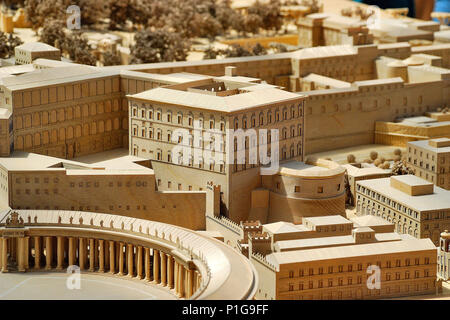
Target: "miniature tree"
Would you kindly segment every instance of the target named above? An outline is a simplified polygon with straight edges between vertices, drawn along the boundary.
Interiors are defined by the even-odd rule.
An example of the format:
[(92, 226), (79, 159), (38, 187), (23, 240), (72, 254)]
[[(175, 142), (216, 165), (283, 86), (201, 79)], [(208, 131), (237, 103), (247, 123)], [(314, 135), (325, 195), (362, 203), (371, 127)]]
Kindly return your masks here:
[(135, 34), (135, 44), (131, 48), (131, 64), (162, 62), (181, 61), (186, 60), (187, 55), (190, 47), (190, 42), (184, 39), (180, 34), (172, 32), (166, 29), (161, 29), (153, 31), (150, 29), (146, 29)]
[(263, 3), (256, 1), (252, 6), (248, 8), (248, 16), (255, 15), (261, 17), (261, 27), (267, 30), (279, 30), (283, 24), (281, 13), (281, 5), (279, 0), (271, 0), (267, 3)]
[(353, 154), (349, 154), (348, 156), (347, 154), (347, 162), (350, 163), (354, 163), (356, 162), (356, 158)]
[(398, 161), (393, 164), (392, 171), (393, 175), (401, 175), (414, 174), (414, 170), (407, 166), (405, 159), (400, 161)]
[(109, 5), (109, 22), (110, 20), (109, 27), (110, 29), (114, 30), (118, 29), (125, 24), (129, 13), (131, 4), (130, 5), (130, 0), (110, 0)]
[(370, 154), (370, 159), (373, 161), (378, 158), (378, 153), (375, 151), (371, 151)]
[(27, 16), (32, 25), (32, 29), (37, 30), (44, 25), (47, 20), (56, 20), (65, 21), (66, 17), (66, 11), (67, 7), (65, 4), (65, 0), (26, 0), (24, 5), (24, 9)]
[(402, 154), (402, 153), (401, 149), (397, 149), (399, 148), (396, 149), (393, 151), (394, 155), (398, 155), (401, 156)]
[(383, 161), (382, 163), (381, 159), (377, 158), (378, 159), (374, 160), (373, 164), (378, 167), (381, 165), (382, 165)]
[(238, 44), (234, 44), (230, 46), (232, 47), (226, 48), (228, 49), (223, 50), (222, 54), (226, 57), (237, 57), (252, 56), (252, 53), (240, 45)]
[(258, 43), (253, 47), (252, 51), (254, 55), (265, 55), (267, 54), (267, 50), (259, 43)]
[(224, 0), (216, 4), (215, 13), (216, 19), (221, 25), (224, 32), (232, 28), (239, 31), (243, 30), (244, 17), (240, 13), (235, 10), (231, 8), (232, 0)]
[(108, 51), (107, 51), (103, 53), (103, 64), (104, 66), (108, 66), (121, 65), (122, 63), (120, 56), (118, 54)]
[(343, 16), (352, 17), (353, 13), (353, 9), (350, 7), (346, 8), (341, 9), (341, 15)]
[(76, 5), (80, 7), (81, 21), (81, 25), (91, 25), (95, 24), (99, 22), (103, 19), (109, 16), (109, 2), (106, 0), (65, 0), (65, 6), (66, 8), (72, 5)]
[(74, 33), (67, 37), (64, 43), (63, 50), (68, 53), (71, 60), (76, 63), (95, 66), (97, 60), (95, 56), (91, 53), (91, 49), (86, 39), (82, 37), (80, 33)]
[(220, 50), (218, 50), (210, 46), (204, 52), (203, 60), (210, 59), (216, 59), (219, 54), (220, 54)]
[(346, 204), (350, 206), (354, 206), (354, 198), (351, 192), (351, 187), (349, 182), (348, 175), (347, 171), (346, 170), (344, 177), (344, 182), (346, 194)]
[(47, 20), (39, 33), (39, 41), (61, 49), (63, 48), (66, 41), (67, 41), (67, 37), (64, 31), (64, 23), (58, 20)]
[(0, 33), (0, 58), (8, 58), (14, 55), (14, 51), (15, 47), (22, 44), (23, 43), (21, 39), (17, 36), (13, 36), (13, 34), (8, 34), (1, 32)]
[(271, 47), (273, 51), (277, 53), (281, 53), (288, 52), (287, 46), (281, 43), (272, 43), (274, 44), (270, 44), (270, 49)]

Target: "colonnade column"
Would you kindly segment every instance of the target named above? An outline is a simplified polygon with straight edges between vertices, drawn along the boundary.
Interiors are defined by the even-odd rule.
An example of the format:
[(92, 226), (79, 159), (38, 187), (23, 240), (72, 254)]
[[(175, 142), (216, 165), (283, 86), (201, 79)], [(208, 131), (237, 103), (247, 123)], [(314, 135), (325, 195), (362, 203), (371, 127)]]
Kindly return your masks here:
[(3, 266), (3, 242), (1, 238), (0, 241), (0, 272)]
[(184, 283), (185, 277), (185, 269), (183, 265), (180, 265), (179, 268), (179, 293), (180, 297), (184, 297), (185, 287)]
[(95, 270), (95, 239), (89, 239), (89, 271), (92, 272)]
[(163, 286), (166, 286), (167, 284), (167, 255), (163, 252), (161, 252), (161, 265), (160, 269), (161, 273), (161, 282)]
[(104, 272), (105, 270), (105, 255), (104, 240), (99, 240), (99, 272)]
[(58, 270), (62, 270), (63, 269), (64, 259), (64, 239), (62, 236), (58, 236), (57, 239), (57, 265), (56, 269)]
[(75, 265), (75, 238), (71, 237), (69, 237), (69, 241), (68, 256), (68, 262), (69, 266)]
[(188, 269), (187, 272), (187, 298), (189, 298), (191, 297), (193, 293), (193, 289), (194, 273), (192, 269)]
[(85, 240), (84, 238), (80, 238), (79, 241), (78, 258), (79, 256), (79, 266), (80, 270), (84, 270), (85, 269), (86, 257), (86, 247)]
[(150, 268), (150, 249), (148, 248), (144, 248), (145, 252), (145, 258), (144, 256), (145, 264), (145, 280), (147, 281), (151, 281)]
[(155, 282), (156, 283), (160, 283), (159, 274), (159, 251), (157, 250), (153, 250), (153, 279)]
[(119, 253), (118, 251), (119, 259), (119, 275), (122, 276), (124, 275), (124, 258), (123, 253), (124, 243), (122, 242), (120, 242), (119, 247)]
[(179, 290), (179, 285), (178, 280), (179, 282), (179, 272), (178, 274), (179, 268), (179, 264), (175, 259), (174, 264), (174, 286), (176, 294), (178, 294)]
[(8, 255), (7, 257), (8, 251), (8, 242), (7, 238), (3, 238), (1, 239), (2, 243), (2, 270), (1, 270), (3, 273), (8, 272)]
[(127, 252), (128, 264), (127, 262), (128, 275), (129, 277), (133, 277), (134, 273), (134, 266), (133, 262), (134, 254), (134, 248), (132, 244), (128, 244), (127, 247)]
[(115, 252), (115, 245), (114, 241), (109, 241), (109, 250), (110, 268), (110, 273), (113, 274), (115, 273), (115, 257), (116, 259)]
[(52, 248), (52, 237), (48, 236), (46, 238), (45, 236), (46, 245), (45, 243), (46, 259), (46, 265), (45, 269), (49, 271), (52, 267), (52, 253), (53, 255)]
[(40, 269), (41, 259), (41, 237), (39, 236), (35, 236), (34, 239), (35, 261), (34, 264), (34, 269)]
[(142, 267), (142, 246), (138, 246), (137, 249), (137, 277), (138, 279), (142, 279), (143, 272)]
[(168, 258), (167, 264), (168, 282), (168, 287), (171, 289), (173, 289), (173, 270), (174, 266), (173, 264), (174, 260), (172, 256), (170, 255), (168, 255), (167, 260)]
[(30, 252), (29, 241), (30, 237), (29, 236), (25, 236), (27, 237), (24, 237), (24, 261), (25, 269), (28, 270), (29, 268), (29, 260)]
[(18, 238), (17, 239), (17, 259), (18, 271), (21, 272), (25, 272), (24, 258), (25, 254), (24, 245), (25, 247), (24, 238), (22, 237)]

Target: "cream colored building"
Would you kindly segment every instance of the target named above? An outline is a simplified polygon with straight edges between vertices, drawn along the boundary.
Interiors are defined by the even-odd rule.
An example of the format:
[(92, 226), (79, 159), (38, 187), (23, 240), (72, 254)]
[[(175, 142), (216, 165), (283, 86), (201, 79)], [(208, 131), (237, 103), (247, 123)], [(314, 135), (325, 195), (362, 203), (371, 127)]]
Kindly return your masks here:
[(25, 64), (31, 64), (35, 60), (39, 58), (49, 59), (54, 60), (61, 60), (61, 51), (58, 49), (47, 44), (39, 42), (34, 42), (32, 43), (25, 43), (16, 47), (15, 48), (15, 62), (20, 65)]
[(410, 235), (419, 238), (430, 238), (438, 246), (440, 233), (449, 228), (450, 224), (450, 192), (434, 185), (434, 184), (413, 175), (404, 175), (402, 176), (393, 176), (388, 178), (365, 180), (357, 182), (356, 199), (356, 211), (357, 215), (371, 215), (380, 217), (395, 224), (397, 232)]
[(445, 189), (450, 190), (450, 138), (440, 138), (436, 139), (417, 141), (408, 143), (408, 147), (407, 162), (410, 167), (414, 169), (415, 175), (433, 183), (437, 186)]
[(429, 239), (415, 239), (408, 235), (401, 235), (393, 232), (394, 226), (390, 223), (386, 224), (381, 218), (375, 217), (369, 220), (350, 221), (340, 216), (305, 218), (303, 224), (299, 225), (284, 222), (262, 225), (262, 230), (247, 229), (247, 248), (250, 260), (258, 271), (260, 281), (256, 299), (316, 300), (375, 299), (425, 294), (434, 294), (441, 284), (436, 279), (437, 249)]
[[(229, 68), (226, 76), (195, 81), (153, 89), (129, 96), (130, 132), (130, 154), (152, 160), (152, 168), (156, 171), (157, 185), (161, 190), (202, 190), (210, 180), (220, 187), (222, 194), (222, 214), (237, 222), (247, 219), (250, 208), (252, 190), (261, 185), (260, 178), (260, 167), (265, 164), (261, 158), (259, 151), (263, 146), (268, 155), (278, 156), (281, 162), (288, 160), (303, 160), (304, 97), (263, 83), (258, 79), (235, 76), (231, 73), (235, 69)], [(277, 150), (270, 149), (276, 138), (274, 130), (278, 130), (279, 142)], [(191, 152), (190, 157), (186, 154), (181, 158), (182, 152)], [(243, 158), (237, 158), (242, 151)]]
[(130, 156), (122, 157), (97, 163), (89, 164), (36, 154), (17, 151), (7, 158), (0, 158), (0, 190), (1, 208), (44, 210), (62, 210), (96, 212), (100, 212), (166, 223), (200, 231), (205, 229), (206, 199), (206, 191), (161, 191), (157, 189), (154, 171), (144, 165), (149, 165), (144, 159)]

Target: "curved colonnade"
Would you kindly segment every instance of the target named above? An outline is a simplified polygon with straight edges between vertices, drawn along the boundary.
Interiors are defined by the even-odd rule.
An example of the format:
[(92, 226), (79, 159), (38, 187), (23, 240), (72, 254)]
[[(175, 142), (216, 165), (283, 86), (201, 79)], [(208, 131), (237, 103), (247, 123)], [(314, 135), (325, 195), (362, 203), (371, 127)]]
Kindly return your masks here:
[(174, 291), (179, 298), (192, 299), (252, 299), (257, 289), (257, 274), (250, 262), (241, 254), (218, 240), (201, 235), (190, 230), (162, 223), (120, 216), (87, 212), (39, 210), (8, 210), (0, 214), (0, 266), (2, 272), (50, 270), (61, 271), (72, 265), (80, 266), (80, 271), (106, 273), (138, 279), (160, 285)]

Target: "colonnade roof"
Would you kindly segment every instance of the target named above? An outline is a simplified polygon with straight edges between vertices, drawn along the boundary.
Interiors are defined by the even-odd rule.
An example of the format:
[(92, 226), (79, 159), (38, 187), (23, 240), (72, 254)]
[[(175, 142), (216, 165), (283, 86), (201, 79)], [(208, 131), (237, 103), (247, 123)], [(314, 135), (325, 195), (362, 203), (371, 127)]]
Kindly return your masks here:
[[(130, 238), (148, 242), (149, 246), (156, 243), (166, 249), (169, 253), (173, 252), (201, 263), (206, 267), (207, 274), (202, 274), (202, 278), (207, 279), (208, 283), (198, 298), (203, 299), (247, 299), (252, 298), (257, 287), (257, 273), (248, 259), (237, 251), (220, 241), (210, 237), (199, 234), (191, 230), (163, 223), (109, 214), (75, 211), (51, 210), (15, 210), (24, 221), (24, 226), (29, 229), (42, 228), (80, 229), (80, 231), (90, 231), (106, 234), (122, 235), (125, 242)], [(13, 211), (6, 210), (0, 213), (0, 228), (5, 227), (7, 218)]]

